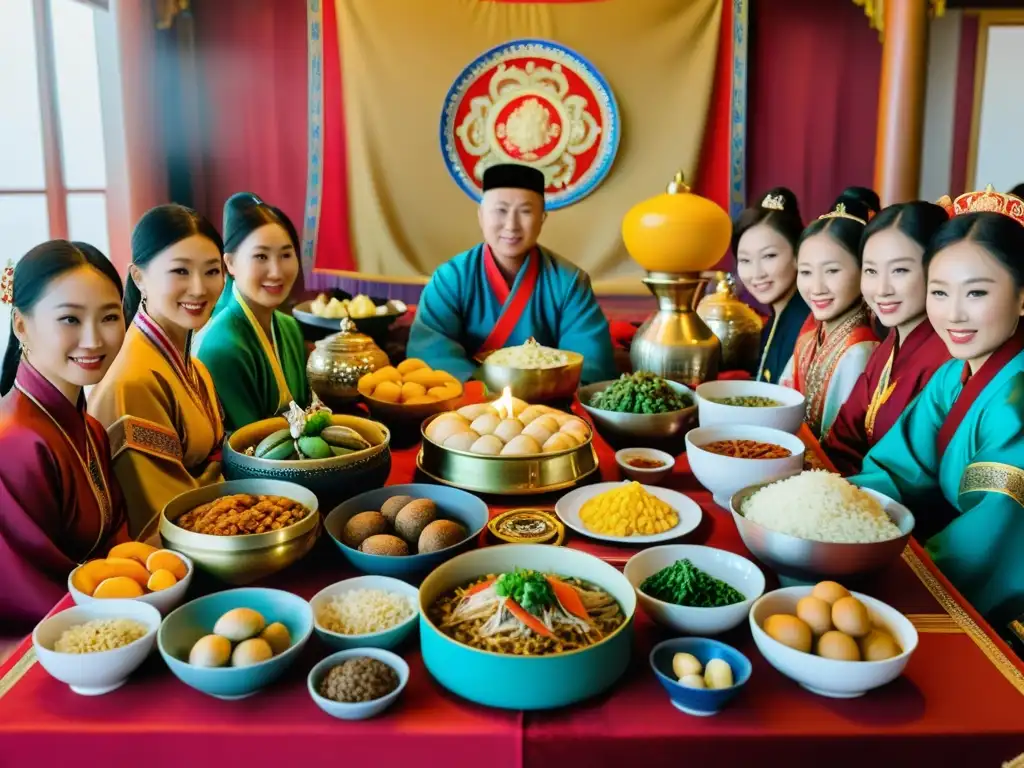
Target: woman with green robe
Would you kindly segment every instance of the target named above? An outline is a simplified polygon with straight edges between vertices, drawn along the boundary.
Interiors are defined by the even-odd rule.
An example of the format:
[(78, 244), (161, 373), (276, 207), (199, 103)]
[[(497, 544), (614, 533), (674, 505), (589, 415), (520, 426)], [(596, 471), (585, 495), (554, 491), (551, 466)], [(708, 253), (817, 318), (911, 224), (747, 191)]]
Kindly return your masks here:
[[(861, 473), (850, 478), (852, 483), (878, 491), (906, 503), (917, 515), (916, 533), (941, 571), (998, 631), (1008, 633), (1010, 622), (1024, 611), (1024, 324), (1019, 321), (1024, 312), (1024, 204), (1012, 197), (989, 192), (962, 195), (953, 206), (959, 214), (941, 227), (926, 253), (928, 318), (954, 358), (940, 368), (891, 430), (866, 454)], [(953, 521), (939, 520), (943, 502), (953, 506)]]
[(230, 277), (212, 319), (202, 336), (198, 357), (209, 369), (225, 413), (224, 425), (228, 431), (280, 414), (293, 400), (304, 408), (310, 403), (310, 390), (305, 370), (306, 356), (303, 334), (297, 320), (278, 309), (287, 299), (300, 274), (297, 236), (293, 225), (281, 211), (268, 205), (251, 193), (237, 193), (226, 202), (224, 212), (225, 263)]

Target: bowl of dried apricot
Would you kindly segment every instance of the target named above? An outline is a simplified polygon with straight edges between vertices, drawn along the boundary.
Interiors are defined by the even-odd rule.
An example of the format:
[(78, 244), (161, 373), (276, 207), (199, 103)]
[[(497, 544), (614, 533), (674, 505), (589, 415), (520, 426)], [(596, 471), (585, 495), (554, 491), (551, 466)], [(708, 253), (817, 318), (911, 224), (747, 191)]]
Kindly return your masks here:
[(165, 547), (189, 556), (197, 567), (232, 585), (246, 585), (286, 568), (306, 555), (315, 544), (320, 529), (317, 497), (313, 492), (297, 484), (277, 480), (250, 479), (222, 482), (188, 491), (172, 499), (161, 513), (159, 532)]
[(134, 599), (151, 605), (165, 615), (183, 602), (193, 575), (193, 563), (187, 556), (140, 542), (131, 541), (115, 545), (104, 558), (93, 559), (75, 568), (68, 577), (68, 589), (76, 605), (87, 605), (96, 601), (112, 599)]

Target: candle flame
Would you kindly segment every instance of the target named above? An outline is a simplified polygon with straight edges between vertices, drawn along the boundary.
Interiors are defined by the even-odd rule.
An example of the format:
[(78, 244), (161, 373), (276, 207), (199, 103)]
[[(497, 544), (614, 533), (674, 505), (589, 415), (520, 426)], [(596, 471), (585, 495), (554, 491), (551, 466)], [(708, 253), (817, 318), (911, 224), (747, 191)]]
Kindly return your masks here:
[(514, 406), (513, 399), (510, 387), (506, 386), (504, 389), (501, 397), (492, 404), (501, 419), (510, 419), (514, 418)]

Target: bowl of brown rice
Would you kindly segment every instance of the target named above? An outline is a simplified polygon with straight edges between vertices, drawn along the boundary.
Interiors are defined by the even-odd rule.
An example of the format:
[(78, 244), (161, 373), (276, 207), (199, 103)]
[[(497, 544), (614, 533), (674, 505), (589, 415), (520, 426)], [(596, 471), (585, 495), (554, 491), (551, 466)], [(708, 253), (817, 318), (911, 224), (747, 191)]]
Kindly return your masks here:
[(324, 588), (310, 600), (316, 632), (323, 642), (334, 649), (369, 648), (389, 649), (400, 645), (416, 627), (419, 613), (419, 588), (395, 578), (375, 575), (366, 575), (341, 581)]
[(744, 543), (755, 557), (782, 576), (801, 581), (850, 578), (882, 569), (900, 556), (914, 528), (914, 516), (904, 505), (871, 489), (857, 487), (838, 475), (822, 470), (810, 470), (779, 480), (753, 485), (737, 492), (731, 497), (730, 510)]
[(120, 600), (112, 599), (73, 607), (47, 617), (37, 625), (32, 634), (33, 645), (40, 664), (53, 677), (69, 685), (73, 692), (83, 695), (100, 695), (119, 688), (143, 662), (153, 649), (161, 619), (160, 612), (154, 606), (135, 600)]

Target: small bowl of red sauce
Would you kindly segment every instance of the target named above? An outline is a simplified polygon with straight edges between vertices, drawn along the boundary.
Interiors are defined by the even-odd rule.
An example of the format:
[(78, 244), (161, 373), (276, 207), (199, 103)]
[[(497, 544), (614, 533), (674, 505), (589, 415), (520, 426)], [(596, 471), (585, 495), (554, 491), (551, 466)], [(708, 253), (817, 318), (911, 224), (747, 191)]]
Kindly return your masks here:
[(624, 476), (629, 479), (648, 484), (660, 482), (666, 478), (673, 471), (676, 460), (672, 455), (662, 451), (646, 448), (626, 448), (616, 452), (615, 458)]

